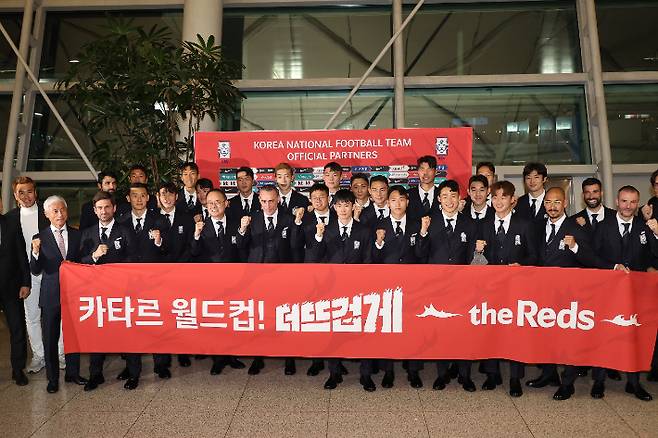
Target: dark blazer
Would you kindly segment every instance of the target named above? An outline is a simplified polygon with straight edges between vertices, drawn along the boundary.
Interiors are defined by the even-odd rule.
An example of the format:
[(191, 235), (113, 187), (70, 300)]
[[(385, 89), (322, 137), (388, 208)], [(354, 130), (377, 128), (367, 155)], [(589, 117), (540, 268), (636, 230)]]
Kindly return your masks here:
[(497, 265), (505, 265), (513, 263), (518, 263), (522, 265), (535, 265), (537, 262), (536, 229), (532, 223), (513, 213), (510, 221), (510, 225), (503, 241), (502, 246), (498, 244), (495, 237), (498, 224), (498, 218), (494, 216), (493, 220), (489, 220), (481, 224), (480, 233), (477, 240), (484, 240), (488, 243), (485, 247), (484, 255), (490, 264)]
[(314, 236), (309, 245), (313, 260), (318, 262), (331, 263), (346, 263), (351, 264), (372, 263), (372, 247), (374, 244), (374, 237), (372, 230), (356, 221), (353, 221), (351, 232), (348, 238), (343, 242), (340, 236), (341, 232), (338, 219), (326, 227), (322, 240), (318, 243)]
[(195, 258), (195, 261), (206, 263), (233, 263), (241, 261), (240, 254), (237, 243), (238, 230), (240, 223), (237, 219), (234, 219), (226, 215), (226, 226), (223, 237), (219, 239), (216, 234), (212, 218), (208, 218), (204, 223), (204, 227), (198, 240), (195, 240), (192, 233), (190, 248), (191, 255)]
[(370, 202), (370, 203), (361, 213), (359, 218), (359, 222), (364, 225), (374, 230), (375, 226), (378, 225), (379, 219), (379, 213), (375, 206), (374, 202)]
[(430, 216), (436, 212), (440, 211), (438, 197), (438, 186), (434, 190), (434, 199), (430, 200), (431, 204), (431, 207), (429, 211), (427, 211), (423, 208), (422, 203), (418, 189), (418, 186), (414, 186), (409, 188), (408, 192), (409, 196), (409, 202), (407, 210), (407, 216), (413, 218), (420, 218), (424, 216)]
[(626, 250), (624, 251), (623, 240), (621, 236), (616, 218), (612, 221), (605, 221), (598, 227), (594, 235), (593, 246), (598, 259), (598, 267), (605, 269), (612, 269), (617, 264), (622, 264), (633, 271), (646, 271), (649, 266), (658, 267), (658, 240), (642, 219), (636, 215), (633, 220)]
[[(60, 306), (60, 292), (59, 269), (61, 264), (64, 260), (61, 255), (57, 242), (52, 230), (49, 226), (40, 231), (34, 238), (40, 238), (41, 244), (38, 259), (31, 254), (30, 261), (30, 269), (33, 275), (37, 275), (42, 274), (41, 287), (39, 301), (40, 307), (55, 307)], [(68, 245), (66, 253), (66, 260), (76, 263), (80, 261), (79, 253), (81, 237), (81, 232), (67, 225)]]
[[(578, 224), (573, 216), (565, 219), (557, 232), (555, 237), (550, 244), (547, 243), (546, 224), (542, 227), (537, 244), (538, 252), (538, 260), (537, 265), (542, 266), (565, 267), (588, 267), (592, 268), (598, 266), (590, 243), (590, 239), (585, 229)], [(575, 255), (568, 247), (564, 246), (560, 249), (561, 242), (567, 234), (574, 237), (578, 246), (578, 251)]]
[(197, 196), (195, 203), (193, 208), (188, 208), (186, 200), (185, 188), (184, 187), (179, 190), (177, 199), (176, 204), (176, 211), (183, 211), (193, 216), (197, 214), (201, 214), (201, 205)]
[[(579, 212), (573, 216), (574, 219), (580, 217), (585, 218), (586, 224), (582, 227), (590, 240), (592, 239), (595, 231), (592, 226), (589, 216), (585, 208)], [(604, 221), (612, 221), (616, 224), (616, 210), (604, 206)]]
[(438, 212), (431, 216), (431, 221), (428, 233), (425, 237), (420, 236), (419, 243), (416, 247), (416, 253), (419, 258), (427, 260), (427, 263), (436, 264), (453, 264), (457, 265), (470, 263), (473, 257), (475, 247), (476, 233), (477, 228), (475, 222), (465, 215), (461, 213), (458, 214), (456, 224), (453, 232), (449, 233), (441, 212)]
[[(226, 211), (226, 214), (232, 217), (238, 218), (239, 221), (245, 214), (244, 214), (242, 202), (239, 194), (230, 199), (229, 200), (229, 206)], [(249, 216), (253, 217), (262, 210), (261, 208), (257, 192), (253, 197), (251, 202)], [(284, 212), (281, 209), (280, 212)], [(288, 215), (285, 211), (286, 215)]]
[(81, 206), (79, 226), (79, 230), (83, 230), (98, 223), (98, 219), (93, 209), (92, 200), (86, 202)]
[[(291, 193), (288, 205), (284, 209), (279, 203), (279, 209), (287, 214), (291, 214), (295, 209), (300, 207), (307, 208), (310, 204), (309, 199), (305, 196), (297, 191), (293, 189)], [(253, 198), (256, 200), (256, 197)]]
[(544, 222), (547, 217), (545, 208), (542, 202), (536, 214), (534, 214), (530, 207), (529, 194), (525, 194), (518, 198), (517, 203), (514, 210), (514, 214), (524, 219), (532, 221), (536, 224), (540, 224)]
[[(195, 223), (193, 217), (188, 213), (183, 210), (176, 209), (172, 225), (168, 227), (164, 234), (163, 245), (163, 252), (161, 261), (167, 263), (184, 262), (191, 262), (190, 243), (193, 238)], [(165, 216), (165, 224), (170, 222)]]
[(81, 263), (90, 264), (124, 263), (131, 262), (135, 259), (135, 246), (133, 242), (133, 238), (134, 232), (130, 226), (129, 228), (115, 220), (113, 227), (107, 242), (108, 252), (94, 263), (92, 253), (97, 249), (100, 244), (100, 225), (90, 227), (82, 231), (79, 254)]
[[(44, 213), (43, 205), (40, 203), (38, 203), (38, 229), (41, 230), (51, 225)], [(9, 218), (13, 220), (17, 220), (22, 234), (22, 227), (20, 223), (20, 207), (16, 207), (8, 212), (6, 215)]]
[[(136, 232), (133, 226), (132, 219), (132, 210), (126, 213), (117, 221), (121, 224), (131, 233), (133, 247), (133, 263), (154, 263), (161, 262), (164, 255), (164, 241), (167, 230), (171, 227), (165, 217), (158, 212), (151, 210), (147, 210), (141, 232)], [(162, 238), (162, 243), (159, 247), (155, 245), (155, 240), (149, 237), (149, 230), (159, 230)]]
[(413, 264), (420, 263), (421, 259), (416, 255), (416, 248), (420, 240), (420, 223), (416, 220), (410, 220), (407, 215), (407, 221), (404, 233), (401, 237), (396, 237), (393, 225), (389, 217), (377, 222), (373, 227), (372, 239), (376, 241), (376, 230), (381, 229), (385, 230), (384, 246), (379, 250), (373, 243), (372, 250), (372, 263), (381, 264)]
[[(293, 238), (292, 234), (294, 225), (294, 221), (292, 216), (277, 211), (277, 224), (273, 232), (267, 233), (264, 214), (260, 212), (252, 216), (252, 220), (247, 230), (243, 236), (238, 232), (237, 239), (238, 246), (243, 253), (248, 251), (247, 261), (251, 263), (288, 263), (293, 261), (292, 255), (293, 255), (291, 242)], [(266, 251), (266, 245), (271, 245), (271, 251)]]
[[(293, 217), (293, 231), (291, 244), (293, 248), (294, 257), (296, 262), (316, 263), (320, 261), (314, 258), (318, 255), (311, 250), (315, 240), (317, 217), (315, 213), (307, 211), (303, 216), (301, 225), (296, 225)], [(335, 223), (338, 219), (334, 209), (330, 207), (329, 212), (328, 225)]]
[(18, 292), (21, 287), (31, 287), (31, 281), (29, 265), (25, 250), (25, 244), (19, 221), (15, 218), (5, 216), (0, 214), (0, 293), (7, 297), (14, 295), (18, 301)]

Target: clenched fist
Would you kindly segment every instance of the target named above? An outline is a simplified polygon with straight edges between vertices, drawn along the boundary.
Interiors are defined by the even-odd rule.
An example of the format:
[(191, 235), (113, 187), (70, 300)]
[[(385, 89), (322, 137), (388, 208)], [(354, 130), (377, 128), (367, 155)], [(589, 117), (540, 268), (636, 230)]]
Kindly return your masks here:
[(300, 223), (302, 220), (305, 212), (304, 208), (300, 207), (295, 210), (295, 221), (296, 223)]
[(32, 251), (35, 255), (39, 255), (41, 242), (39, 238), (36, 238), (31, 241), (32, 246)]
[(428, 216), (423, 216), (421, 219), (421, 229), (420, 231), (423, 235), (427, 233), (431, 222), (431, 218)]
[(197, 239), (199, 238), (203, 229), (205, 225), (206, 224), (202, 221), (198, 221), (200, 222), (196, 222), (195, 227), (194, 238)]
[(240, 231), (241, 233), (245, 233), (250, 224), (251, 220), (251, 217), (249, 216), (244, 216), (241, 218), (240, 227)]
[(385, 239), (386, 231), (385, 229), (377, 229), (376, 232), (376, 243), (380, 245), (382, 245), (383, 244)]
[(576, 243), (575, 237), (571, 235), (565, 235), (564, 239), (563, 239), (565, 246), (566, 246), (571, 249), (572, 249), (575, 247)]
[(320, 237), (322, 237), (324, 233), (325, 229), (325, 224), (323, 223), (319, 223), (317, 224), (316, 225), (316, 235)]
[(483, 253), (486, 245), (488, 243), (484, 240), (476, 240), (476, 242), (475, 251), (479, 253)]
[(580, 217), (580, 216), (576, 218), (576, 220), (577, 224), (581, 226), (581, 227), (586, 225), (587, 222), (584, 217)]
[(105, 244), (100, 244), (96, 250), (92, 253), (92, 257), (96, 260), (100, 259), (103, 256), (108, 253), (108, 246)]

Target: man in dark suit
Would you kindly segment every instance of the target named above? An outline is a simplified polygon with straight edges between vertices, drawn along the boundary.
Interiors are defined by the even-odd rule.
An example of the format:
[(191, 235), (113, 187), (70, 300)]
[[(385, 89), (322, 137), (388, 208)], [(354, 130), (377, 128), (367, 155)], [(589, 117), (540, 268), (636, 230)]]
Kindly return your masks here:
[(200, 205), (200, 211), (194, 217), (195, 222), (204, 221), (209, 217), (208, 209), (206, 203), (207, 203), (206, 196), (208, 192), (214, 188), (213, 182), (207, 178), (200, 178), (196, 184), (197, 199)]
[[(207, 202), (209, 217), (204, 221), (196, 222), (193, 238), (190, 245), (191, 256), (200, 262), (209, 263), (235, 263), (241, 260), (237, 243), (239, 223), (237, 218), (231, 217), (226, 214), (228, 203), (226, 195), (222, 189), (213, 189), (207, 193)], [(213, 364), (209, 374), (220, 375), (227, 364), (236, 369), (240, 369), (246, 366), (234, 356), (216, 355), (212, 357)]]
[[(93, 226), (82, 231), (79, 254), (81, 263), (88, 264), (100, 264), (133, 262), (134, 256), (133, 231), (124, 225), (117, 222), (114, 218), (116, 211), (116, 202), (112, 194), (100, 190), (93, 198), (94, 209), (99, 220), (98, 226)], [(91, 353), (90, 358), (90, 375), (88, 383), (84, 387), (85, 391), (95, 390), (101, 384), (105, 382), (103, 374), (103, 366), (105, 359), (105, 353)], [(141, 372), (141, 361), (136, 360), (135, 355), (126, 355), (130, 376), (124, 386), (127, 389), (135, 389), (138, 385), (139, 376)]]
[(201, 206), (197, 197), (196, 188), (196, 184), (199, 178), (199, 169), (196, 163), (192, 162), (186, 162), (181, 165), (180, 170), (180, 179), (183, 185), (178, 194), (178, 198), (176, 206), (179, 211), (184, 211), (193, 216), (200, 213)]
[(463, 211), (465, 215), (470, 217), (479, 224), (486, 220), (490, 220), (494, 214), (494, 209), (489, 205), (490, 201), (488, 180), (485, 176), (477, 174), (479, 175), (474, 175), (469, 178), (469, 201)]
[(350, 189), (355, 196), (355, 212), (357, 208), (361, 210), (366, 208), (371, 205), (371, 201), (369, 195), (369, 178), (367, 174), (358, 172), (351, 175), (350, 182)]
[[(390, 215), (382, 219), (374, 226), (375, 232), (375, 245), (372, 251), (372, 262), (387, 264), (416, 264), (421, 262), (421, 258), (417, 256), (416, 250), (420, 237), (420, 222), (408, 218), (407, 211), (409, 201), (407, 191), (402, 185), (395, 185), (390, 187), (387, 197)], [(413, 388), (419, 388), (423, 385), (419, 375), (422, 362), (413, 360), (407, 364), (408, 380)], [(382, 383), (382, 387), (392, 387), (394, 380), (394, 360), (387, 359), (378, 361), (385, 373)]]
[(371, 198), (370, 204), (366, 207), (362, 208), (355, 206), (354, 219), (366, 226), (373, 229), (380, 220), (389, 217), (390, 211), (388, 203), (388, 194), (389, 186), (388, 179), (382, 175), (375, 175), (370, 178), (368, 191)]
[[(655, 219), (651, 219), (647, 224), (641, 217), (636, 216), (639, 205), (639, 192), (634, 186), (624, 186), (619, 189), (616, 200), (617, 210), (614, 221), (605, 221), (599, 224), (593, 240), (594, 249), (599, 259), (598, 264), (600, 268), (619, 270), (626, 272), (635, 271), (645, 271), (654, 264), (658, 255), (658, 226)], [(648, 401), (652, 400), (652, 396), (642, 387), (639, 381), (639, 373), (627, 373), (626, 391), (641, 400)], [(591, 392), (592, 398), (603, 398), (605, 389), (604, 384), (606, 373), (603, 368), (595, 368), (591, 371), (594, 382)]]
[[(48, 381), (47, 388), (47, 393), (56, 393), (59, 388), (59, 356), (58, 349), (61, 327), (61, 316), (59, 270), (61, 264), (64, 260), (79, 262), (80, 233), (77, 229), (69, 227), (67, 223), (68, 217), (67, 205), (65, 200), (58, 196), (50, 196), (44, 203), (44, 211), (50, 223), (49, 227), (43, 229), (33, 238), (30, 265), (31, 272), (35, 275), (42, 275), (41, 290), (39, 304), (42, 314), (41, 319), (45, 360), (46, 373)], [(65, 354), (65, 381), (84, 386), (88, 380), (80, 377), (80, 353), (75, 353)]]
[(420, 157), (417, 161), (419, 178), (420, 182), (418, 186), (409, 190), (409, 205), (407, 214), (411, 217), (418, 219), (424, 216), (428, 216), (439, 210), (434, 182), (437, 170), (437, 162), (436, 157), (428, 155)]
[[(128, 177), (129, 191), (131, 185), (136, 184), (143, 184), (148, 188), (148, 173), (146, 167), (140, 164), (133, 164), (129, 169), (128, 173)], [(147, 205), (148, 210), (156, 211), (158, 208), (157, 201), (155, 197), (149, 197)], [(125, 211), (130, 211), (130, 202), (124, 204), (125, 206)], [(120, 212), (121, 215), (123, 212)]]
[[(290, 263), (292, 259), (291, 233), (294, 225), (292, 216), (284, 214), (278, 210), (279, 203), (277, 187), (269, 185), (261, 188), (258, 199), (261, 207), (260, 211), (251, 216), (244, 214), (241, 218), (237, 240), (238, 248), (243, 251), (248, 251), (247, 262), (252, 263)], [(247, 372), (251, 375), (259, 374), (264, 365), (263, 357), (256, 357)], [(292, 375), (296, 373), (295, 361), (291, 358), (286, 358), (284, 371), (286, 375)]]
[(241, 167), (235, 171), (237, 188), (239, 193), (229, 200), (228, 215), (234, 217), (240, 218), (246, 216), (252, 216), (259, 212), (261, 208), (258, 196), (254, 191), (255, 182), (254, 173), (252, 169), (248, 167)]
[[(476, 246), (476, 250), (483, 250), (483, 253), (489, 264), (514, 266), (525, 265), (535, 265), (537, 260), (536, 237), (535, 227), (528, 221), (516, 214), (512, 214), (515, 189), (514, 185), (508, 181), (498, 181), (491, 187), (492, 199), (492, 205), (496, 212), (494, 218), (482, 224)], [(488, 376), (481, 388), (485, 390), (493, 390), (500, 382), (500, 365), (497, 359), (483, 360), (483, 368)], [(525, 365), (515, 361), (510, 361), (510, 395), (514, 397), (520, 397), (523, 393), (520, 381), (525, 375)]]
[(309, 200), (306, 196), (293, 189), (294, 173), (293, 168), (286, 162), (277, 164), (275, 171), (276, 184), (279, 192), (279, 207), (281, 211), (286, 213), (291, 214), (299, 207), (306, 209), (310, 204)]
[[(99, 190), (114, 194), (116, 194), (118, 183), (117, 184), (118, 179), (115, 173), (108, 171), (101, 171), (98, 175), (98, 180), (97, 185)], [(91, 200), (82, 204), (80, 215), (80, 223), (79, 230), (83, 230), (91, 226), (97, 225), (98, 219), (94, 211)]]
[(592, 239), (599, 223), (606, 221), (615, 221), (616, 211), (603, 205), (602, 202), (603, 193), (601, 181), (596, 178), (586, 178), (582, 184), (582, 196), (586, 207), (575, 215), (576, 222), (583, 227), (590, 240)]
[[(569, 217), (565, 213), (568, 203), (564, 189), (555, 186), (547, 191), (544, 198), (544, 205), (548, 218), (542, 229), (538, 231), (540, 237), (537, 243), (538, 249), (538, 265), (569, 268), (586, 267), (595, 267), (596, 263), (595, 257), (590, 246), (590, 241), (582, 227), (576, 222), (575, 218)], [(559, 400), (565, 400), (571, 397), (575, 391), (574, 382), (578, 375), (577, 366), (565, 365), (561, 383), (556, 364), (543, 364), (540, 377), (525, 382), (528, 387), (541, 388), (549, 385), (560, 386), (552, 398)]]
[[(476, 176), (480, 176), (485, 177), (486, 181), (485, 187), (487, 191), (485, 198), (485, 202), (487, 206), (491, 207), (491, 195), (489, 191), (489, 187), (496, 181), (496, 174), (495, 165), (491, 162), (479, 162), (476, 166), (476, 172), (471, 178)], [(469, 194), (465, 199), (464, 208), (467, 213), (473, 201), (472, 196), (470, 192), (470, 182), (469, 185)]]
[(543, 205), (543, 201), (545, 194), (544, 186), (547, 181), (547, 168), (543, 163), (531, 162), (525, 165), (523, 171), (524, 184), (526, 188), (527, 193), (518, 198), (517, 203), (514, 209), (514, 213), (523, 219), (528, 220), (539, 227), (541, 227), (545, 221), (546, 217), (546, 212)]
[(341, 165), (336, 162), (329, 162), (324, 166), (322, 180), (329, 190), (329, 206), (333, 207), (335, 201), (334, 197), (335, 193), (339, 190), (342, 178), (342, 174), (343, 170)]
[[(477, 228), (475, 222), (467, 216), (458, 212), (460, 199), (459, 184), (453, 180), (445, 180), (438, 187), (438, 194), (442, 209), (431, 216), (426, 216), (422, 218), (419, 241), (416, 250), (417, 256), (431, 264), (456, 265), (465, 265), (470, 263), (474, 255)], [(463, 389), (469, 392), (475, 391), (475, 386), (471, 378), (471, 362), (466, 360), (457, 360), (459, 380), (462, 384)], [(434, 390), (443, 390), (450, 380), (448, 373), (450, 360), (438, 360), (437, 365), (437, 377), (433, 385)]]
[(9, 331), (10, 341), (10, 360), (12, 368), (12, 378), (17, 385), (23, 386), (28, 384), (28, 379), (24, 372), (27, 358), (27, 337), (25, 323), (24, 299), (30, 295), (31, 280), (28, 261), (25, 250), (25, 243), (18, 220), (0, 214), (0, 307), (4, 313)]

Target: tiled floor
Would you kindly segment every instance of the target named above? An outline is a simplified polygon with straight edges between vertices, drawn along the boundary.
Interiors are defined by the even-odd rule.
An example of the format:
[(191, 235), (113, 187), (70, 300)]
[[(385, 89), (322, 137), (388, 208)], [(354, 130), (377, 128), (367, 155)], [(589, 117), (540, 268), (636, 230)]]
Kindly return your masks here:
[[(534, 390), (526, 387), (523, 398), (510, 398), (505, 389), (466, 393), (454, 382), (445, 391), (433, 391), (434, 367), (428, 365), (423, 372), (425, 388), (416, 391), (408, 386), (401, 368), (397, 372), (396, 386), (388, 391), (380, 387), (373, 393), (364, 392), (358, 382), (358, 365), (352, 362), (346, 363), (350, 373), (336, 391), (321, 389), (326, 376), (310, 377), (304, 375), (309, 361), (298, 361), (298, 375), (284, 377), (281, 360), (266, 360), (266, 367), (259, 376), (248, 376), (245, 370), (226, 369), (219, 377), (209, 375), (210, 360), (193, 361), (191, 368), (173, 367), (173, 379), (161, 381), (151, 372), (152, 363), (149, 357), (144, 356), (144, 371), (138, 390), (128, 391), (114, 378), (122, 368), (124, 362), (113, 356), (106, 365), (106, 384), (87, 394), (78, 386), (61, 382), (58, 394), (46, 394), (45, 371), (30, 376), (30, 385), (18, 388), (11, 380), (8, 352), (8, 333), (0, 321), (0, 437), (199, 437), (276, 437), (280, 436), (321, 437), (393, 436), (406, 438), (420, 436), (534, 437), (625, 436), (658, 437), (658, 401), (642, 402), (624, 393), (622, 382), (608, 382), (606, 396), (602, 401), (589, 398), (589, 379), (579, 379), (575, 396), (564, 402), (552, 401), (553, 388)], [(645, 383), (646, 389), (658, 398), (658, 383)], [(475, 381), (479, 388), (484, 379), (474, 371)], [(537, 371), (530, 367), (527, 374), (534, 375)], [(381, 374), (375, 379), (379, 387)]]

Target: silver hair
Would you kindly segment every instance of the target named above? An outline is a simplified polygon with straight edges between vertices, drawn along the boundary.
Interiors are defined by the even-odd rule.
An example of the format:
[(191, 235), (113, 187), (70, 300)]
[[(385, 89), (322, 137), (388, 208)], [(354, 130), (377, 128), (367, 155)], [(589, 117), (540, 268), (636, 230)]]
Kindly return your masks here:
[(49, 211), (51, 206), (56, 203), (59, 202), (63, 203), (66, 208), (67, 208), (67, 204), (64, 198), (58, 195), (52, 195), (45, 200), (43, 205), (44, 211), (45, 212)]

